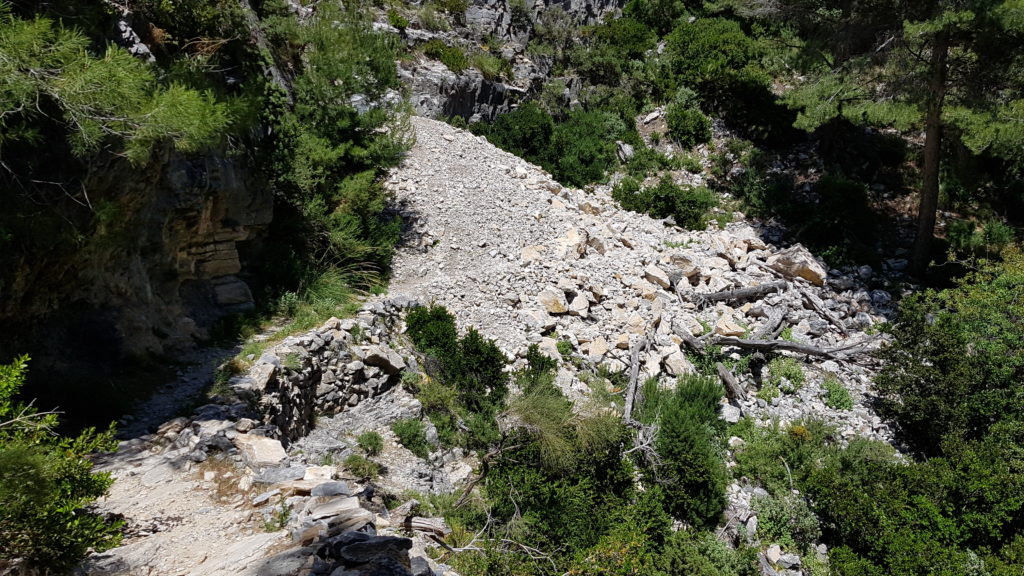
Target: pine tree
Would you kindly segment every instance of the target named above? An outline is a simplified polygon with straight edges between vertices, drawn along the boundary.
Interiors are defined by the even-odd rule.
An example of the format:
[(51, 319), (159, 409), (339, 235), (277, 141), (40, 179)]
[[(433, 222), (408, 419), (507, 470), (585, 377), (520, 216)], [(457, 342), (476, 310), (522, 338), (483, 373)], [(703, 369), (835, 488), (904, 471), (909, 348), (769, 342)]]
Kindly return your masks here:
[[(974, 152), (985, 152), (1018, 161), (1024, 137), (1024, 100), (1020, 96), (1020, 60), (1018, 51), (1024, 32), (1024, 9), (1017, 0), (996, 3), (983, 0), (897, 3), (880, 3), (880, 12), (891, 14), (889, 27), (882, 27), (878, 18), (871, 20), (877, 31), (875, 43), (863, 43), (864, 34), (844, 40), (835, 32), (856, 25), (861, 12), (849, 8), (870, 3), (848, 2), (827, 2), (814, 8), (817, 14), (832, 14), (830, 22), (807, 16), (802, 23), (819, 55), (809, 79), (786, 96), (792, 106), (802, 109), (796, 125), (811, 130), (838, 116), (860, 124), (892, 126), (904, 131), (924, 129), (924, 138), (918, 223), (912, 260), (915, 271), (923, 272), (928, 265), (936, 218), (944, 138), (956, 138)], [(791, 4), (787, 10), (807, 14), (806, 5)]]

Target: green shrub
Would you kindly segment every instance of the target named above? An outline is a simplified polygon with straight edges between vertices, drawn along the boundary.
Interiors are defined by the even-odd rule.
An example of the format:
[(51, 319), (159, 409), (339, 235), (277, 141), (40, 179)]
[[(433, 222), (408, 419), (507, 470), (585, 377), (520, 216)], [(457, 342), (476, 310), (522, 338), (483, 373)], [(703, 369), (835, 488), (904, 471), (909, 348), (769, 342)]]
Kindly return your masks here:
[(853, 408), (853, 400), (849, 392), (843, 384), (835, 376), (830, 374), (824, 380), (821, 387), (826, 391), (825, 400), (825, 404), (833, 409), (842, 410), (849, 410)]
[(465, 13), (469, 5), (469, 0), (434, 0), (434, 4), (441, 10), (453, 15)]
[(627, 171), (631, 177), (643, 177), (662, 170), (680, 167), (675, 158), (670, 159), (663, 154), (651, 148), (645, 146), (636, 149), (634, 155), (627, 163)]
[(508, 361), (504, 354), (493, 341), (483, 338), (475, 329), (470, 328), (459, 343), (457, 354), (442, 360), (442, 379), (457, 390), (461, 403), (472, 412), (496, 411), (503, 406), (507, 393), (508, 376), (503, 370)]
[(489, 80), (497, 80), (503, 77), (510, 78), (512, 74), (511, 64), (507, 61), (499, 57), (484, 51), (479, 51), (474, 53), (470, 58), (470, 62), (472, 66), (479, 70), (484, 77)]
[(759, 575), (756, 549), (734, 549), (717, 539), (712, 533), (700, 532), (684, 528), (673, 533), (669, 536), (662, 551), (653, 561), (651, 576), (674, 576), (678, 575), (697, 576), (754, 576)]
[(449, 27), (448, 21), (431, 5), (427, 4), (420, 9), (418, 15), (418, 19), (422, 27), (426, 30), (434, 32), (448, 31)]
[(433, 39), (424, 44), (422, 49), (424, 54), (429, 57), (439, 60), (453, 72), (457, 74), (469, 67), (469, 61), (462, 49), (456, 46), (449, 46), (439, 39)]
[(397, 437), (400, 444), (409, 450), (418, 457), (425, 459), (429, 457), (430, 447), (426, 437), (426, 428), (424, 423), (418, 419), (402, 419), (394, 422), (390, 427)]
[(814, 544), (821, 535), (820, 522), (804, 498), (791, 492), (784, 492), (777, 495), (764, 496), (755, 498), (752, 503), (752, 507), (758, 518), (757, 536), (763, 542), (780, 544), (784, 549), (806, 554), (813, 553), (812, 548)]
[(350, 454), (343, 462), (344, 467), (350, 471), (356, 478), (370, 480), (374, 480), (380, 475), (380, 465), (358, 454)]
[(554, 127), (554, 123), (551, 116), (533, 101), (522, 104), (512, 111), (498, 117), (484, 134), (492, 144), (536, 164), (543, 164), (547, 162), (546, 156)]
[(104, 495), (113, 481), (109, 473), (93, 473), (90, 457), (97, 450), (111, 451), (117, 448), (112, 429), (102, 433), (87, 429), (76, 437), (65, 437), (54, 433), (58, 423), (55, 414), (39, 414), (34, 407), (20, 403), (16, 398), (25, 382), (28, 357), (19, 357), (9, 364), (0, 365), (0, 541), (0, 564), (15, 560), (23, 561), (26, 567), (44, 573), (71, 571), (91, 550), (102, 551), (118, 545), (121, 538), (120, 523), (108, 520), (88, 508), (98, 498)]
[(380, 453), (383, 448), (383, 438), (377, 431), (367, 431), (357, 436), (357, 443), (362, 450), (369, 456), (374, 456)]
[(717, 203), (713, 193), (705, 187), (684, 188), (677, 185), (667, 176), (663, 176), (654, 187), (639, 189), (639, 182), (631, 178), (626, 178), (613, 188), (612, 196), (624, 209), (640, 212), (646, 212), (657, 218), (672, 217), (679, 226), (691, 229), (703, 229), (706, 224), (709, 212)]
[(562, 183), (572, 186), (581, 187), (588, 184), (604, 180), (606, 170), (613, 168), (617, 162), (617, 150), (615, 142), (623, 137), (626, 132), (625, 123), (617, 116), (607, 112), (597, 111), (591, 112), (579, 110), (570, 113), (568, 119), (553, 129), (547, 163), (541, 163), (547, 169)]
[(654, 445), (661, 461), (654, 476), (665, 492), (668, 511), (674, 516), (696, 526), (714, 525), (725, 504), (725, 489), (728, 477), (720, 448), (721, 421), (718, 417), (719, 402), (724, 392), (716, 379), (699, 376), (688, 376), (680, 379), (675, 390), (669, 393), (658, 392), (656, 384), (644, 388), (645, 404), (641, 409), (644, 420), (660, 414), (658, 434)]
[(556, 343), (556, 347), (559, 353), (563, 358), (567, 358), (571, 355), (573, 351), (573, 347), (571, 342), (567, 340), (558, 340)]
[(400, 31), (404, 31), (409, 25), (409, 20), (395, 9), (389, 9), (387, 13), (388, 24)]
[(455, 351), (458, 343), (458, 333), (454, 316), (444, 307), (440, 305), (432, 305), (428, 307), (417, 307), (410, 310), (406, 316), (407, 333), (415, 346), (422, 351), (442, 355), (446, 355)]
[(1024, 324), (1024, 258), (1018, 250), (1007, 250), (1001, 264), (988, 264), (961, 280), (956, 287), (939, 292), (927, 291), (904, 299), (900, 304), (899, 315), (890, 330), (894, 340), (883, 351), (884, 365), (875, 382), (881, 399), (880, 412), (898, 423), (902, 436), (915, 449), (930, 455), (941, 454), (943, 441), (948, 438), (982, 439), (996, 421), (1003, 420), (1024, 421), (1024, 405), (1019, 400), (1024, 392), (1024, 347), (1020, 345)]
[(800, 389), (805, 382), (806, 377), (800, 364), (795, 358), (780, 356), (771, 360), (768, 365), (770, 378), (769, 382), (785, 393), (793, 393)]
[(711, 140), (711, 120), (698, 109), (677, 103), (673, 103), (667, 106), (665, 113), (665, 118), (669, 133), (682, 147), (688, 149)]

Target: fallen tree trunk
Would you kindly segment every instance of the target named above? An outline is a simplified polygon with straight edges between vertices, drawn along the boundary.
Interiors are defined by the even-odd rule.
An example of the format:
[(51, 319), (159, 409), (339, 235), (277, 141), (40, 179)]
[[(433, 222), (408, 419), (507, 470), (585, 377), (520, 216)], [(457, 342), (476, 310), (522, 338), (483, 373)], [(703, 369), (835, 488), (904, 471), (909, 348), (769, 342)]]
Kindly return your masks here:
[(431, 518), (407, 516), (402, 524), (405, 529), (411, 531), (415, 530), (435, 534), (439, 536), (444, 537), (451, 533), (451, 529), (446, 524), (444, 518)]
[(754, 340), (731, 337), (716, 337), (711, 340), (716, 345), (733, 346), (763, 352), (770, 352), (780, 350), (795, 352), (812, 356), (823, 357), (829, 359), (838, 360), (859, 354), (869, 353), (874, 350), (866, 346), (873, 341), (859, 343), (848, 346), (829, 349), (825, 349), (786, 340)]
[(725, 387), (727, 396), (731, 399), (746, 400), (746, 393), (739, 384), (735, 377), (729, 369), (720, 362), (716, 364), (716, 370)]
[(789, 286), (788, 282), (784, 280), (774, 282), (750, 287), (722, 291), (709, 294), (695, 294), (698, 304), (703, 305), (721, 301), (739, 301), (760, 298), (771, 293), (783, 291)]
[(625, 399), (623, 421), (628, 425), (631, 423), (634, 404), (637, 393), (639, 373), (639, 358), (641, 349), (646, 348), (647, 344), (646, 338), (642, 338), (635, 343), (631, 351), (630, 374), (630, 378)]

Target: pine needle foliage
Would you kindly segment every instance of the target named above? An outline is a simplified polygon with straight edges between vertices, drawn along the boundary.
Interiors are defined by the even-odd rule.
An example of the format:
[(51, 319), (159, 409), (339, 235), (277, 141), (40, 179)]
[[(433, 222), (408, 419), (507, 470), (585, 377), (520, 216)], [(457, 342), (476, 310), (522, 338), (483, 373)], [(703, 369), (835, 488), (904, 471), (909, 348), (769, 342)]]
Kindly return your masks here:
[(93, 473), (89, 455), (98, 450), (113, 450), (116, 446), (112, 428), (104, 433), (89, 429), (74, 437), (56, 435), (57, 415), (50, 413), (40, 413), (31, 405), (20, 403), (15, 398), (26, 380), (28, 357), (21, 357), (8, 364), (0, 365), (0, 543), (0, 561), (21, 562), (26, 567), (43, 572), (64, 572), (74, 567), (91, 550), (101, 551), (117, 545), (121, 537), (118, 523), (108, 521), (87, 508), (98, 498), (105, 494), (112, 481), (109, 473)]

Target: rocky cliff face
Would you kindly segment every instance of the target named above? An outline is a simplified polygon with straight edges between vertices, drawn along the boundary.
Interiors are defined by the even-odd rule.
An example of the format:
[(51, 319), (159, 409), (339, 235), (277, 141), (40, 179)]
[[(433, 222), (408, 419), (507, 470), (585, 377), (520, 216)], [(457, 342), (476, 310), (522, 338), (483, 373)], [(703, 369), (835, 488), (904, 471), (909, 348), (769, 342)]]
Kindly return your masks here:
[[(399, 74), (402, 81), (409, 89), (411, 104), (418, 115), (438, 119), (460, 116), (471, 121), (491, 121), (497, 116), (509, 111), (528, 93), (541, 87), (550, 73), (545, 62), (532, 62), (526, 55), (526, 47), (531, 35), (530, 26), (515, 22), (511, 0), (474, 0), (465, 13), (465, 24), (450, 32), (432, 32), (410, 28), (401, 34), (409, 49), (437, 38), (447, 44), (475, 49), (483, 39), (492, 38), (505, 43), (501, 50), (501, 57), (513, 64), (514, 79), (508, 82), (487, 78), (472, 67), (456, 74), (438, 61), (419, 61), (399, 64)], [(535, 21), (544, 11), (557, 8), (565, 11), (571, 20), (580, 24), (594, 24), (607, 14), (621, 10), (624, 0), (536, 0), (525, 3), (527, 14), (521, 15)], [(377, 27), (398, 34), (398, 30), (379, 23)]]
[(22, 353), (32, 354), (36, 392), (45, 398), (49, 389), (72, 388), (66, 381), (74, 382), (87, 395), (90, 380), (110, 381), (124, 357), (177, 356), (191, 349), (219, 316), (253, 307), (253, 297), (245, 279), (246, 262), (257, 259), (261, 239), (273, 215), (273, 196), (242, 159), (218, 155), (184, 156), (166, 151), (140, 169), (117, 159), (93, 174), (87, 185), (94, 210), (104, 216), (90, 215), (98, 228), (78, 243), (64, 242), (62, 251), (28, 253), (12, 272), (8, 284), (0, 286), (0, 358)]
[[(486, 35), (491, 34), (507, 41), (524, 41), (524, 30), (516, 28), (513, 19), (512, 1), (508, 0), (472, 0), (466, 12), (466, 22), (469, 27)], [(625, 0), (526, 0), (525, 5), (528, 13), (535, 17), (546, 9), (561, 8), (576, 21), (582, 24), (592, 24), (598, 21), (607, 13), (619, 10), (625, 5)]]

